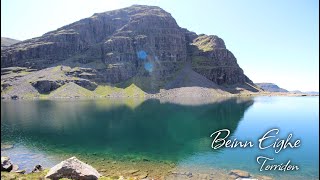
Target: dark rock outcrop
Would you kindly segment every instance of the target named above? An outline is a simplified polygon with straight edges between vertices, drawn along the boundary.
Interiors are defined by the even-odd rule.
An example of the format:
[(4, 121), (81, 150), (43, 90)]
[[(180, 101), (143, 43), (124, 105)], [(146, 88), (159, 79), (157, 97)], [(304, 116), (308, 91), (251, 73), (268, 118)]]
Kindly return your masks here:
[(11, 85), (10, 83), (2, 83), (1, 86), (1, 91), (7, 90)]
[[(107, 12), (94, 14), (93, 16), (81, 20), (47, 33), (42, 36), (20, 42), (12, 45), (1, 51), (1, 68), (5, 68), (15, 66), (38, 69), (61, 65), (76, 67), (67, 75), (87, 79), (99, 83), (106, 83), (117, 84), (121, 83), (128, 84), (127, 81), (141, 79), (145, 82), (150, 80), (153, 89), (158, 90), (166, 86), (169, 81), (174, 78), (176, 72), (183, 67), (185, 63), (192, 63), (192, 70), (205, 77), (216, 84), (223, 86), (248, 83), (253, 84), (249, 78), (245, 76), (242, 69), (240, 68), (234, 55), (227, 49), (223, 40), (217, 36), (199, 35), (186, 29), (179, 27), (174, 18), (169, 13), (158, 7), (154, 6), (135, 5), (130, 7)], [(35, 88), (41, 86), (40, 91), (46, 92), (60, 86), (55, 83), (49, 82), (42, 82), (39, 84), (35, 84)]]
[(92, 91), (93, 90), (95, 90), (97, 86), (97, 84), (90, 81), (88, 80), (83, 79), (79, 80), (74, 80), (69, 82), (73, 82), (78, 85)]
[(32, 171), (32, 173), (34, 173), (38, 172), (43, 171), (43, 170), (42, 166), (38, 164), (39, 165), (36, 165)]
[(1, 156), (1, 171), (5, 171), (10, 172), (13, 168), (13, 164), (11, 162), (9, 157)]
[(44, 94), (46, 94), (62, 86), (64, 83), (63, 81), (59, 81), (43, 80), (39, 80), (35, 82), (30, 83), (33, 85), (31, 86), (33, 86), (37, 89), (39, 93)]
[(36, 88), (39, 93), (43, 94), (47, 94), (55, 90), (65, 84), (71, 82), (73, 82), (78, 85), (86, 89), (91, 90), (91, 91), (96, 89), (97, 85), (97, 84), (91, 81), (84, 79), (77, 79), (71, 80), (67, 79), (65, 80), (38, 80), (34, 82), (31, 82), (31, 85), (35, 88)]

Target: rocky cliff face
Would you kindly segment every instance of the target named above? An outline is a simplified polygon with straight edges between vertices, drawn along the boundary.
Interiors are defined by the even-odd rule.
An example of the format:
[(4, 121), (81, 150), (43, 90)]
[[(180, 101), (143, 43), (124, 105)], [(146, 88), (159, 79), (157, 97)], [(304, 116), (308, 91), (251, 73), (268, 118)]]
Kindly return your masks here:
[(224, 86), (249, 83), (253, 84), (249, 78), (244, 75), (243, 71), (239, 66), (234, 56), (226, 47), (223, 40), (217, 36), (199, 35), (179, 27), (175, 20), (169, 13), (158, 7), (150, 6), (135, 5), (127, 8), (97, 14), (47, 33), (42, 36), (20, 42), (6, 48), (1, 51), (1, 68), (6, 68), (15, 66), (38, 70), (61, 65), (70, 66), (70, 71), (64, 73), (69, 76), (86, 79), (99, 83), (110, 83), (114, 85), (134, 83), (148, 90), (158, 90), (163, 87), (173, 79), (176, 73), (186, 65), (192, 63), (192, 70), (219, 85)]
[(149, 62), (153, 65), (148, 71), (155, 69), (155, 72), (164, 77), (169, 72), (173, 72), (177, 67), (176, 63), (180, 61), (185, 61), (186, 57), (185, 38), (184, 34), (171, 15), (158, 7), (142, 6), (133, 6), (128, 8), (97, 14), (87, 18), (45, 34), (40, 37), (24, 41), (7, 49), (1, 53), (2, 67), (17, 66), (25, 66), (40, 69), (57, 64), (77, 64), (83, 66), (97, 69), (98, 76), (97, 80), (105, 82), (117, 83), (130, 78), (137, 74), (140, 68)]
[(188, 49), (188, 53), (191, 60), (193, 69), (200, 74), (219, 85), (230, 85), (239, 83), (241, 84), (248, 83), (252, 84), (252, 82), (249, 78), (245, 76), (243, 70), (240, 68), (234, 55), (227, 49), (223, 40), (217, 36), (213, 35), (203, 35), (195, 36), (195, 33), (193, 36), (188, 38), (190, 43)]

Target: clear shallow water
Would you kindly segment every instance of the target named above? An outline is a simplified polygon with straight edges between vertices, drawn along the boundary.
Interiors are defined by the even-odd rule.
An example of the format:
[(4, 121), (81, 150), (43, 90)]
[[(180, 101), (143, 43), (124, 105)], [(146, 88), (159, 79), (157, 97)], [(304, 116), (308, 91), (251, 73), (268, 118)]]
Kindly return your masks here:
[[(298, 179), (319, 179), (319, 134), (319, 126), (318, 97), (259, 97), (252, 99), (227, 99), (208, 102), (202, 105), (198, 102), (193, 105), (176, 104), (154, 100), (139, 101), (135, 100), (115, 100), (41, 101), (1, 101), (1, 143), (14, 143), (14, 148), (2, 151), (1, 153), (8, 156), (22, 168), (30, 170), (35, 165), (39, 163), (46, 167), (50, 167), (69, 156), (74, 155), (92, 162), (99, 161), (101, 165), (107, 160), (111, 159), (123, 162), (137, 160), (136, 163), (147, 161), (174, 164), (175, 169), (191, 169), (197, 171), (209, 171), (213, 168), (232, 169), (243, 169), (255, 174), (261, 174), (275, 177), (281, 179), (290, 179), (294, 177)], [(293, 133), (293, 140), (301, 139), (301, 147), (294, 149), (286, 149), (277, 154), (273, 153), (273, 149), (263, 150), (258, 149), (258, 139), (271, 128), (280, 128), (279, 138), (283, 139), (287, 138), (288, 133)], [(217, 130), (225, 128), (229, 129), (233, 138), (241, 140), (250, 140), (256, 145), (252, 148), (240, 149), (223, 148), (216, 150), (211, 149), (212, 139), (210, 135)], [(298, 165), (301, 170), (294, 172), (287, 172), (259, 171), (260, 166), (256, 161), (256, 157), (260, 155), (276, 158), (272, 164), (286, 163), (290, 159), (292, 165)]]

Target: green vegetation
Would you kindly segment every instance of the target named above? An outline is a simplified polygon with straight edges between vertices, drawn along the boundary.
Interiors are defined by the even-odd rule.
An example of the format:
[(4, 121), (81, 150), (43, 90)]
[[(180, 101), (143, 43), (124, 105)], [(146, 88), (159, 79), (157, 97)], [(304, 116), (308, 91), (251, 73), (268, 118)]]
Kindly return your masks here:
[(39, 94), (38, 98), (41, 99), (48, 99), (49, 97), (49, 95), (47, 94)]
[(48, 172), (49, 170), (47, 169), (45, 170), (44, 170), (40, 172), (33, 173), (27, 174), (22, 174), (10, 172), (1, 172), (1, 179), (10, 180), (30, 180), (43, 179)]
[(61, 70), (61, 66), (57, 66), (55, 67), (50, 71), (53, 72), (59, 72)]
[[(89, 68), (85, 68), (77, 67), (72, 68), (67, 66), (58, 65), (50, 68), (48, 72), (44, 71), (38, 74), (29, 77), (24, 79), (22, 86), (26, 87), (24, 92), (20, 92), (20, 89), (14, 89), (15, 86), (7, 86), (3, 80), (1, 83), (1, 95), (7, 95), (9, 97), (18, 93), (19, 98), (26, 99), (32, 99), (37, 98), (41, 99), (60, 98), (85, 98), (104, 97), (108, 96), (113, 97), (145, 97), (146, 93), (139, 88), (138, 85), (132, 85), (136, 83), (130, 82), (121, 87), (114, 87), (110, 85), (106, 84), (99, 84), (95, 90), (89, 90), (74, 83), (70, 81), (74, 80), (80, 80), (81, 78), (73, 76), (66, 76), (67, 72), (80, 74), (82, 76), (90, 76), (95, 74), (88, 73), (93, 69)], [(66, 82), (65, 80), (68, 80), (68, 82), (57, 89), (52, 91), (47, 94), (42, 94), (36, 91), (32, 90), (32, 87), (28, 87), (33, 83), (39, 81), (39, 80), (58, 81), (60, 80)], [(26, 68), (14, 67), (12, 68), (8, 68), (6, 69), (8, 73), (6, 79), (20, 75), (28, 74), (34, 72), (28, 72)], [(157, 81), (149, 79), (149, 81), (141, 80), (140, 76), (139, 78), (134, 79), (138, 84), (143, 85), (149, 82), (151, 83)], [(146, 80), (151, 77), (144, 77)], [(12, 95), (9, 93), (13, 93)]]
[(98, 85), (98, 87), (93, 91), (91, 91), (80, 86), (74, 83), (68, 83), (51, 92), (50, 94), (37, 94), (29, 93), (21, 96), (24, 98), (28, 98), (28, 99), (32, 98), (37, 97), (40, 99), (46, 99), (58, 97), (82, 97), (89, 98), (98, 96), (99, 97), (113, 96), (122, 97), (145, 97), (145, 92), (140, 89), (140, 88), (133, 84), (128, 87), (124, 89), (107, 85)]
[(99, 95), (102, 96), (109, 96), (116, 95), (116, 94), (120, 96), (128, 97), (143, 97), (145, 96), (145, 92), (143, 91), (138, 87), (134, 84), (131, 84), (131, 85), (125, 88), (126, 89), (115, 87), (114, 87), (107, 85), (100, 85), (96, 88), (94, 92)]
[(98, 85), (98, 87), (93, 91), (97, 94), (101, 96), (105, 96), (112, 95), (114, 93), (119, 93), (123, 90), (120, 88), (114, 87), (107, 85)]
[(94, 92), (93, 92), (78, 85), (74, 83), (67, 83), (69, 84), (65, 84), (59, 88), (55, 90), (49, 94), (49, 97), (72, 97), (76, 96), (83, 97), (93, 97), (95, 96)]
[(17, 72), (17, 76), (24, 76), (31, 73), (31, 72), (26, 71), (22, 71), (18, 73)]
[(130, 86), (124, 89), (124, 94), (127, 96), (134, 97), (132, 96), (144, 97), (146, 93), (143, 91), (138, 87), (134, 84), (131, 84)]
[(37, 95), (37, 94), (29, 92), (29, 93), (22, 94), (21, 96), (26, 99), (31, 99), (36, 97)]
[(198, 40), (194, 43), (192, 44), (195, 45), (201, 50), (205, 52), (207, 51), (211, 51), (214, 50), (213, 46), (211, 42), (211, 40), (209, 36), (203, 35), (205, 36), (201, 36), (197, 38)]
[(116, 86), (122, 88), (126, 88), (134, 84), (136, 87), (145, 92), (153, 92), (157, 91), (165, 85), (166, 81), (156, 77), (152, 76), (143, 76), (139, 74), (135, 76), (126, 81), (116, 84)]
[[(13, 88), (12, 86), (9, 86), (4, 89), (1, 88), (1, 95), (4, 94), (5, 94), (11, 91)], [(3, 83), (1, 81), (1, 87)]]

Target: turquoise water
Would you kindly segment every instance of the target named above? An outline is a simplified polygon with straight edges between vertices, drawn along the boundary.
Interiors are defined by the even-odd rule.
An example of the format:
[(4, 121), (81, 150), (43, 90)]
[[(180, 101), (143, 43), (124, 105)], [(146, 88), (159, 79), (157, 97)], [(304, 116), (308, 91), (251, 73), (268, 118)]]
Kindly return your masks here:
[[(67, 155), (74, 155), (82, 157), (105, 159), (110, 158), (121, 161), (130, 161), (134, 159), (144, 159), (157, 162), (172, 162), (176, 169), (189, 168), (198, 172), (218, 168), (227, 170), (236, 169), (242, 169), (252, 173), (276, 177), (278, 179), (290, 179), (294, 177), (298, 179), (319, 179), (319, 101), (318, 97), (258, 97), (254, 98), (236, 98), (215, 100), (191, 104), (165, 102), (157, 100), (136, 101), (98, 100), (81, 100), (73, 101), (67, 100), (51, 101), (47, 100), (31, 101), (1, 101), (1, 143), (14, 144), (14, 148), (0, 151), (3, 155), (7, 155), (22, 168), (29, 170), (35, 165), (39, 163), (46, 167), (50, 167), (61, 160)], [(301, 147), (293, 149), (284, 149), (279, 154), (274, 153), (274, 149), (258, 150), (258, 139), (273, 127), (280, 130), (278, 137), (285, 140), (290, 132), (294, 135), (291, 141), (301, 139)], [(214, 151), (211, 147), (212, 138), (209, 137), (213, 132), (227, 128), (231, 133), (231, 139), (250, 140), (255, 144), (253, 148), (221, 148)], [(256, 162), (256, 158), (261, 155), (274, 158), (273, 164), (287, 163), (289, 159), (292, 165), (298, 165), (300, 170), (291, 172), (265, 171), (259, 171), (260, 165)]]

